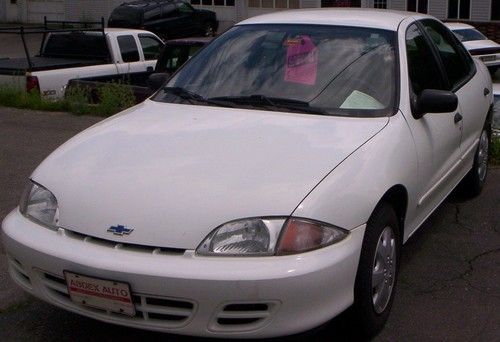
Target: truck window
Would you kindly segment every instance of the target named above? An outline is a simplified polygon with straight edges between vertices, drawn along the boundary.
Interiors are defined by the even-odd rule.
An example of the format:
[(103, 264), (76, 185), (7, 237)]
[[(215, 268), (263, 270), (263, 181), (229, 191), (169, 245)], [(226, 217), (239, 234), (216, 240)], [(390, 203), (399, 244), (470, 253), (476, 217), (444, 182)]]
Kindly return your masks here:
[(102, 34), (98, 33), (87, 34), (79, 32), (75, 32), (71, 33), (65, 33), (51, 34), (46, 42), (42, 55), (44, 57), (51, 57), (83, 59), (107, 59), (109, 55), (108, 49), (105, 38)]
[(144, 55), (145, 60), (155, 60), (159, 58), (161, 48), (163, 44), (155, 38), (151, 36), (143, 35), (139, 35), (139, 38)]
[(117, 39), (119, 46), (123, 62), (127, 63), (132, 62), (136, 62), (140, 60), (139, 53), (134, 37), (131, 35), (125, 35), (123, 36), (119, 36)]

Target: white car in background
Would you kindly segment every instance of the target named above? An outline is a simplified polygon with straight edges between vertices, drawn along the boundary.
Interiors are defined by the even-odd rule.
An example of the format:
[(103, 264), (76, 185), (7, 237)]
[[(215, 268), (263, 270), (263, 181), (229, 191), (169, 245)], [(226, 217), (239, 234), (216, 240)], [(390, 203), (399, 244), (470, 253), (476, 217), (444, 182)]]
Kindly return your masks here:
[(325, 323), (352, 305), (358, 330), (371, 337), (382, 329), (391, 310), (402, 246), (460, 182), (471, 195), (478, 195), (486, 181), (491, 128), (492, 83), (486, 66), (472, 57), (441, 22), (428, 15), (374, 10), (333, 9), (287, 11), (251, 18), (233, 27), (195, 55), (152, 98), (77, 135), (50, 155), (32, 174), (19, 207), (12, 211), (1, 224), (11, 277), (26, 291), (61, 308), (103, 321), (138, 328), (189, 335), (231, 338), (269, 337), (299, 333)]
[(445, 25), (454, 33), (466, 48), (470, 52), (472, 56), (479, 58), (489, 69), (493, 74), (500, 66), (500, 44), (497, 43), (489, 39), (471, 25), (460, 23), (446, 23)]

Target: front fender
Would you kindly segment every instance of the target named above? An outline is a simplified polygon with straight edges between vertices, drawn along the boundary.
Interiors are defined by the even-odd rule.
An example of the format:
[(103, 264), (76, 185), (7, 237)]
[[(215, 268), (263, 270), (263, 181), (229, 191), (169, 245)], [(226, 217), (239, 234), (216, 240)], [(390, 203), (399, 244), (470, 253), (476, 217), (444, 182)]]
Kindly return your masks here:
[[(387, 126), (363, 145), (333, 170), (322, 182), (318, 184), (300, 204), (293, 213), (294, 216), (312, 218), (350, 230), (367, 222), (377, 204), (388, 190), (395, 185), (403, 185), (408, 193), (408, 208), (416, 203), (416, 191), (418, 184), (418, 168), (416, 148), (409, 128), (402, 114), (399, 112), (391, 117)], [(404, 234), (405, 241), (408, 234)]]

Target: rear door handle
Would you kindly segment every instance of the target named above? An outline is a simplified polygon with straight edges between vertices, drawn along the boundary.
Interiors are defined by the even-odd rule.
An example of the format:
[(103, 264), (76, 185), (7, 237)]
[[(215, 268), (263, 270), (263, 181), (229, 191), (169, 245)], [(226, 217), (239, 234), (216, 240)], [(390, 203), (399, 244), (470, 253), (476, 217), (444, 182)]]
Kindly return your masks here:
[(455, 123), (456, 124), (461, 121), (462, 121), (463, 117), (460, 113), (456, 113), (454, 117), (454, 121)]

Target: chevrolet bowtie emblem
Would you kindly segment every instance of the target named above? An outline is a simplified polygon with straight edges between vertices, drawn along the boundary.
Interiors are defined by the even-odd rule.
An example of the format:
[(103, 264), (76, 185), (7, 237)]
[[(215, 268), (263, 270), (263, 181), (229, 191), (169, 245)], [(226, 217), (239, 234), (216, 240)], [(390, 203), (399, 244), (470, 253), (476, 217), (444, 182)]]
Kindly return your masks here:
[(118, 225), (116, 226), (112, 226), (109, 228), (108, 228), (107, 232), (113, 233), (115, 235), (124, 236), (122, 235), (127, 235), (131, 234), (134, 229), (132, 228), (128, 228), (122, 225)]

